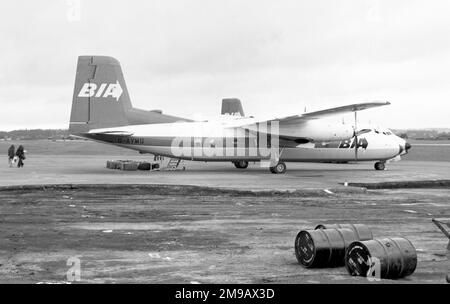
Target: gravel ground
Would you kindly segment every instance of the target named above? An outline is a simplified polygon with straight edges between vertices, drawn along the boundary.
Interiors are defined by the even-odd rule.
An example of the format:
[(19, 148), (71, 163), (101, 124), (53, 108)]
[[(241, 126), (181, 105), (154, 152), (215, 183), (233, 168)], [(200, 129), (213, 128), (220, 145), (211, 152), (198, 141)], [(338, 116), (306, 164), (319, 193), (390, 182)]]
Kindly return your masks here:
[(68, 259), (79, 258), (81, 270), (81, 282), (97, 283), (301, 283), (368, 283), (366, 279), (349, 276), (344, 268), (320, 269), (305, 269), (297, 263), (294, 253), (293, 242), (299, 230), (313, 227), (320, 223), (364, 223), (371, 228), (375, 237), (405, 237), (411, 240), (418, 252), (418, 267), (412, 276), (395, 281), (383, 280), (382, 283), (445, 283), (445, 275), (450, 272), (450, 263), (445, 249), (448, 241), (431, 221), (432, 217), (450, 217), (450, 189), (420, 189), (360, 191), (325, 194), (324, 190), (287, 192), (256, 192), (180, 186), (110, 186), (55, 188), (19, 190), (0, 190), (0, 283), (67, 283)]

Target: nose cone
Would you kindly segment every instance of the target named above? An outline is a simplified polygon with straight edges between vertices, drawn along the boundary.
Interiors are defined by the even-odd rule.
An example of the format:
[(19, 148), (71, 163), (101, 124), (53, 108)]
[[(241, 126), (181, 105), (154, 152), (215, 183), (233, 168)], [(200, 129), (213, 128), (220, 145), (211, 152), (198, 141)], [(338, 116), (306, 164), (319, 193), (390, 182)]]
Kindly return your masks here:
[(400, 139), (399, 148), (399, 155), (404, 155), (408, 153), (408, 150), (410, 150), (412, 146), (411, 145), (411, 144), (407, 142), (403, 139)]
[(407, 154), (408, 152), (411, 148), (412, 147), (410, 143), (406, 142), (405, 145), (405, 149)]

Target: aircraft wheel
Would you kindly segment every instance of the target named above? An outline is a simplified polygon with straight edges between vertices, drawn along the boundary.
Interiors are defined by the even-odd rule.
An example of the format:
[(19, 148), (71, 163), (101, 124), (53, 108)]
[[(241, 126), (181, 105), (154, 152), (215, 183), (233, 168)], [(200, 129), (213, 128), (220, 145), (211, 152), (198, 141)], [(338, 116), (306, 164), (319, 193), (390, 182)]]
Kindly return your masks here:
[(374, 166), (375, 170), (385, 170), (385, 163), (381, 162), (376, 162)]
[(275, 174), (282, 174), (286, 172), (286, 167), (285, 163), (281, 162), (279, 162), (276, 166), (272, 167), (270, 167), (270, 171)]
[(248, 162), (246, 161), (237, 161), (239, 162), (234, 162), (235, 167), (239, 169), (244, 169), (248, 167)]

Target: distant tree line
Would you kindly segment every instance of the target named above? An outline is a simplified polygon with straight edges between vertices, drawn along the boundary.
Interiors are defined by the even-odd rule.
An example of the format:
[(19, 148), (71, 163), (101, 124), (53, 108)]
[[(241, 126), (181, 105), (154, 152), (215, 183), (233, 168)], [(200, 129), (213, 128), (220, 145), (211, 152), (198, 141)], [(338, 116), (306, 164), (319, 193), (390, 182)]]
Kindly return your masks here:
[(49, 139), (53, 140), (60, 139), (69, 139), (69, 133), (67, 129), (25, 129), (23, 130), (15, 130), (7, 132), (8, 131), (0, 131), (0, 139), (9, 140), (26, 140), (45, 139)]
[(411, 129), (409, 130), (393, 130), (394, 133), (399, 136), (406, 139), (408, 138), (412, 139), (429, 140), (450, 140), (450, 131), (447, 129)]

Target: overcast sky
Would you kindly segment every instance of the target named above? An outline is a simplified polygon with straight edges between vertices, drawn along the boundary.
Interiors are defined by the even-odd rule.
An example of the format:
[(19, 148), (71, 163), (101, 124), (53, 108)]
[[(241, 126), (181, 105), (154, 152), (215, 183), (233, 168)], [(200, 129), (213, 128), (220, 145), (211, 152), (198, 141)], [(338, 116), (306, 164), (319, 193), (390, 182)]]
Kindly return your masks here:
[(374, 0), (247, 1), (241, 0), (132, 1), (82, 0), (78, 11), (77, 1), (56, 0), (36, 1), (2, 1), (0, 12), (0, 130), (31, 128), (68, 128), (77, 55), (110, 55), (121, 62), (133, 105), (145, 109), (161, 109), (167, 113), (190, 118), (209, 118), (219, 114), (221, 99), (227, 97), (241, 98), (246, 114), (255, 115), (303, 113), (304, 109), (313, 110), (372, 100), (389, 100), (393, 105), (362, 112), (359, 120), (393, 128), (410, 127), (450, 127), (450, 1)]

